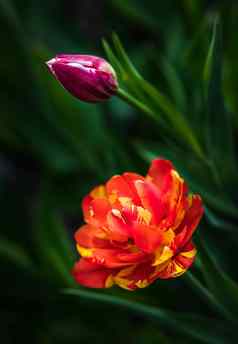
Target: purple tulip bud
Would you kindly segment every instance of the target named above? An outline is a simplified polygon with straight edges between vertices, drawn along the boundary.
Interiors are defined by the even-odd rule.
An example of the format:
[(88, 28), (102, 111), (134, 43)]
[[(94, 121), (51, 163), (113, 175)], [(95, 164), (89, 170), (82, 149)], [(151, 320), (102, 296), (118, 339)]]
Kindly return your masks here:
[(83, 101), (90, 102), (98, 102), (106, 100), (116, 93), (118, 86), (116, 74), (111, 65), (105, 60), (96, 56), (84, 55), (57, 55), (56, 57), (47, 62), (47, 64), (51, 72), (65, 88), (73, 95)]

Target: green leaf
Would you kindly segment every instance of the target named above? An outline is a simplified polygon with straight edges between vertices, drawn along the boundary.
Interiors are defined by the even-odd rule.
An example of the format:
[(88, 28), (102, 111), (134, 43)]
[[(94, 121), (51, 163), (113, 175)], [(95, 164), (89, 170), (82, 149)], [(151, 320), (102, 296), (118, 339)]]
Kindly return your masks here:
[(238, 284), (233, 281), (221, 268), (216, 261), (214, 256), (208, 248), (207, 244), (199, 238), (198, 243), (199, 248), (198, 253), (202, 263), (202, 272), (206, 281), (210, 291), (221, 304), (223, 305), (226, 310), (226, 315), (231, 319), (237, 319), (238, 315)]
[(74, 250), (68, 236), (66, 229), (63, 225), (54, 207), (51, 203), (50, 198), (47, 194), (47, 190), (41, 194), (41, 196), (38, 207), (36, 210), (35, 239), (36, 245), (45, 270), (49, 273), (54, 272), (55, 279), (64, 283), (68, 286), (74, 285), (70, 272), (72, 268), (75, 259)]
[(176, 312), (170, 311), (141, 303), (110, 295), (96, 292), (79, 289), (64, 289), (64, 294), (70, 295), (81, 298), (83, 300), (91, 300), (94, 302), (98, 302), (106, 304), (116, 307), (121, 307), (133, 311), (137, 314), (141, 314), (144, 316), (157, 320), (161, 326), (185, 335), (204, 343), (219, 344), (223, 344), (227, 343), (227, 336), (231, 336), (234, 328), (232, 323), (227, 324), (224, 322), (220, 322), (216, 320), (199, 316), (192, 314), (181, 313), (177, 314)]
[(187, 102), (185, 89), (184, 85), (179, 77), (179, 76), (174, 66), (165, 58), (163, 58), (161, 63), (162, 65), (162, 71), (166, 79), (172, 95), (176, 104), (181, 111), (185, 111), (187, 107)]
[[(134, 95), (134, 105), (138, 108), (137, 104), (138, 102), (142, 104), (141, 109), (143, 111), (144, 107), (150, 111), (144, 111), (158, 121), (161, 126), (170, 132), (176, 139), (186, 143), (202, 160), (206, 160), (201, 147), (186, 118), (177, 109), (167, 96), (163, 94), (141, 76), (130, 60), (117, 35), (113, 33), (113, 42), (119, 60), (125, 71), (124, 83), (132, 93), (132, 95), (119, 88), (118, 95), (133, 105), (132, 99)], [(108, 57), (110, 58), (110, 52)], [(127, 94), (127, 99), (125, 96)]]
[(222, 36), (222, 32), (221, 23), (218, 15), (216, 15), (213, 20), (212, 36), (204, 69), (204, 81), (205, 95), (207, 110), (207, 120), (206, 131), (207, 129), (206, 137), (209, 156), (214, 163), (214, 169), (216, 170), (218, 177), (224, 175), (225, 180), (227, 180), (227, 173), (234, 174), (236, 170), (234, 163), (235, 159), (234, 154), (233, 140), (231, 120), (231, 115), (225, 107), (223, 93), (223, 59)]
[(31, 259), (23, 248), (16, 243), (8, 240), (8, 239), (1, 237), (0, 238), (0, 256), (7, 259), (17, 266), (18, 266), (26, 270), (33, 271), (33, 264)]
[(149, 30), (153, 31), (151, 32), (156, 32), (158, 28), (159, 23), (156, 17), (153, 16), (142, 6), (138, 2), (134, 3), (134, 1), (130, 0), (125, 0), (123, 1), (119, 0), (115, 0), (109, 3), (111, 4), (109, 5), (113, 6), (116, 10), (121, 12), (124, 16), (128, 17), (129, 20), (144, 26)]
[(108, 43), (105, 39), (102, 39), (102, 44), (106, 54), (109, 60), (114, 67), (117, 74), (119, 74), (121, 78), (123, 78), (124, 70), (120, 62), (115, 55), (112, 50)]
[(204, 81), (207, 86), (207, 90), (209, 88), (209, 84), (213, 73), (214, 73), (214, 68), (218, 68), (217, 72), (219, 73), (218, 79), (220, 82), (221, 57), (222, 56), (219, 56), (221, 49), (221, 40), (220, 33), (216, 32), (219, 30), (218, 25), (220, 26), (219, 19), (218, 15), (214, 18), (212, 36), (209, 49), (204, 68), (203, 75)]
[(210, 225), (214, 227), (222, 230), (227, 233), (227, 231), (228, 231), (234, 234), (234, 239), (238, 240), (238, 238), (236, 238), (237, 225), (234, 224), (225, 220), (220, 216), (219, 216), (212, 211), (207, 207), (205, 207), (205, 214), (207, 218)]
[[(229, 318), (229, 314), (221, 303), (215, 297), (199, 280), (194, 274), (189, 271), (188, 270), (184, 276), (185, 280), (189, 283), (196, 293), (210, 306), (215, 310), (219, 312), (222, 315), (226, 314)], [(201, 263), (198, 263), (197, 266), (201, 267)]]

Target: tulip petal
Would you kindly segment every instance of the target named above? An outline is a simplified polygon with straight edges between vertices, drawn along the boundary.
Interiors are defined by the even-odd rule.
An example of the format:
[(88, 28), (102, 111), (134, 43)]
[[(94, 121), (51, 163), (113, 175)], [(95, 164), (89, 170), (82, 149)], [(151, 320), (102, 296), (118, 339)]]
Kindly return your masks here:
[(77, 245), (77, 248), (80, 254), (84, 258), (86, 258), (93, 263), (101, 265), (107, 268), (122, 268), (130, 265), (135, 262), (138, 263), (145, 260), (145, 254), (142, 252), (134, 252), (129, 249), (113, 248), (108, 249), (94, 248), (86, 249), (83, 247)]
[(100, 198), (101, 199), (107, 199), (107, 195), (105, 186), (104, 185), (100, 185), (96, 187), (90, 192), (90, 196), (94, 199)]
[(123, 269), (118, 273), (114, 276), (114, 282), (122, 288), (125, 289), (130, 290), (134, 290), (138, 288), (144, 288), (148, 286), (151, 282), (150, 281), (150, 275), (154, 272), (155, 268), (148, 262), (143, 262), (145, 263), (138, 264), (128, 268)]
[(113, 282), (112, 274), (115, 272), (111, 269), (107, 269), (99, 264), (95, 264), (91, 262), (86, 259), (81, 258), (74, 266), (72, 273), (76, 282), (86, 287), (93, 288), (107, 288), (112, 286)]
[(194, 245), (190, 242), (184, 247), (182, 251), (166, 263), (161, 266), (158, 266), (157, 269), (156, 277), (154, 276), (156, 278), (165, 279), (174, 278), (179, 276), (186, 272), (187, 270), (192, 264), (195, 258), (196, 254), (196, 249)]
[(167, 160), (159, 158), (158, 159), (154, 159), (152, 162), (147, 175), (148, 179), (154, 183), (160, 191), (163, 188), (166, 178), (170, 173), (173, 168), (173, 164), (168, 160)]
[(135, 184), (136, 188), (141, 200), (143, 207), (150, 211), (152, 215), (152, 219), (151, 223), (155, 225), (160, 223), (164, 215), (166, 208), (165, 210), (165, 205), (162, 201), (158, 190), (156, 186), (150, 182), (146, 181), (136, 181)]
[(111, 248), (111, 245), (107, 235), (105, 231), (100, 228), (94, 227), (90, 225), (84, 225), (77, 230), (75, 234), (75, 239), (78, 245), (87, 248)]
[(159, 245), (163, 242), (164, 238), (164, 232), (159, 230), (158, 228), (154, 227), (144, 224), (135, 223), (133, 227), (133, 236), (136, 246), (137, 246), (143, 251), (149, 253), (151, 253), (157, 249)]
[(146, 179), (153, 182), (159, 190), (159, 196), (163, 205), (165, 209), (165, 213), (163, 221), (164, 222), (160, 224), (165, 228), (177, 228), (183, 219), (187, 205), (186, 197), (187, 193), (187, 186), (183, 179), (179, 175), (174, 169), (172, 164), (169, 160), (157, 159), (152, 162)]
[(84, 66), (77, 62), (65, 62), (60, 60), (52, 66), (55, 75), (64, 88), (77, 98), (78, 98), (84, 101), (96, 102), (105, 100), (109, 98), (111, 94), (109, 94), (101, 84), (98, 79), (100, 74), (94, 70), (90, 68)]
[(106, 190), (104, 185), (100, 185), (96, 187), (90, 192), (90, 194), (85, 197), (84, 198), (82, 202), (82, 207), (84, 215), (85, 221), (90, 217), (92, 212), (90, 207), (92, 200), (98, 199), (102, 199), (107, 200), (107, 195)]
[(106, 225), (107, 219), (107, 215), (111, 209), (111, 206), (107, 199), (102, 199), (100, 198), (91, 200), (91, 202), (87, 197), (83, 202), (84, 215), (85, 219), (86, 222), (94, 226), (102, 226)]
[(201, 198), (199, 195), (192, 195), (189, 199), (190, 204), (191, 204), (181, 224), (176, 231), (177, 233), (174, 243), (175, 247), (179, 250), (179, 248), (184, 246), (186, 242), (188, 242), (191, 238), (194, 231), (197, 227), (200, 221), (204, 211)]
[[(139, 180), (139, 177), (136, 179), (135, 174), (126, 174), (125, 178), (122, 176), (118, 175), (114, 176), (107, 182), (106, 187), (107, 192), (109, 196), (109, 199), (115, 202), (116, 201), (120, 198), (126, 198), (134, 204), (140, 205), (140, 200), (138, 196), (135, 188), (133, 183), (133, 179)], [(144, 179), (141, 176), (140, 179)]]
[(143, 181), (145, 180), (144, 177), (141, 176), (135, 173), (128, 172), (123, 174), (123, 177), (129, 186), (133, 193), (133, 203), (136, 205), (141, 205), (141, 202), (139, 197), (137, 193), (136, 187), (135, 186), (135, 182), (139, 180)]
[(107, 217), (107, 221), (108, 227), (110, 231), (110, 236), (111, 240), (125, 241), (126, 240), (127, 241), (129, 236), (131, 235), (131, 227), (128, 225), (123, 217), (121, 212), (117, 209), (113, 209), (108, 213)]

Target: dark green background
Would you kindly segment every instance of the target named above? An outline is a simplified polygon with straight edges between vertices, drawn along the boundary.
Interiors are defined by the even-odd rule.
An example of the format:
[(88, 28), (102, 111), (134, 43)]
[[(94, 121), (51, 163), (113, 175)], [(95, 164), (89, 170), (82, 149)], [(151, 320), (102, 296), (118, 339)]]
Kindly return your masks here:
[[(238, 313), (237, 281), (238, 277), (237, 260), (237, 193), (238, 179), (237, 175), (238, 81), (238, 7), (236, 1), (169, 0), (165, 1), (127, 0), (59, 0), (0, 0), (0, 105), (0, 204), (1, 208), (0, 225), (1, 292), (0, 297), (0, 342), (6, 344), (23, 342), (36, 344), (61, 343), (128, 343), (132, 344), (157, 343), (236, 343), (236, 324)], [(206, 206), (206, 214), (199, 228), (200, 238), (207, 245), (205, 251), (201, 245), (198, 263), (192, 269), (197, 281), (208, 288), (210, 295), (204, 293), (189, 274), (175, 280), (158, 281), (146, 289), (132, 293), (116, 288), (99, 292), (105, 299), (93, 294), (65, 295), (65, 288), (76, 288), (69, 272), (77, 257), (72, 234), (82, 223), (81, 199), (91, 188), (105, 181), (114, 174), (129, 171), (145, 174), (151, 159), (160, 154), (172, 160), (181, 174), (187, 179), (192, 190), (201, 193)], [(142, 75), (171, 99), (178, 111), (185, 112), (191, 127), (212, 163), (210, 170), (200, 162), (168, 121), (168, 131), (116, 97), (103, 104), (97, 105), (84, 104), (67, 93), (48, 72), (44, 62), (58, 53), (81, 53), (105, 56), (101, 42), (103, 36), (111, 44), (112, 31), (118, 34), (129, 56)], [(210, 105), (204, 104), (202, 75), (211, 39), (211, 27), (215, 13), (220, 13), (223, 30), (220, 51), (222, 56), (223, 82), (220, 91), (215, 91), (210, 98)], [(122, 84), (136, 96), (139, 90), (122, 79)], [(219, 82), (219, 70), (214, 69), (211, 84), (217, 86)], [(155, 307), (146, 311), (133, 306), (135, 302)], [(215, 309), (213, 297), (226, 309)], [(120, 306), (121, 300), (129, 300), (130, 304)], [(168, 312), (154, 315), (153, 309)], [(232, 141), (232, 154), (227, 146)], [(219, 104), (225, 99), (225, 109)], [(225, 113), (229, 114), (229, 121), (225, 121)]]

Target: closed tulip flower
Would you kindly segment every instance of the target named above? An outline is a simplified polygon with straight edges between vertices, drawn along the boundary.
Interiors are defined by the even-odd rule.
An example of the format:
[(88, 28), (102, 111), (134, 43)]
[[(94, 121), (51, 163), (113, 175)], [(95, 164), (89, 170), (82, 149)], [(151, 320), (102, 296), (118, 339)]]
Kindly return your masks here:
[(81, 258), (75, 265), (73, 269), (73, 276), (78, 283), (87, 287), (96, 288), (107, 288), (115, 284), (128, 290), (133, 290), (146, 287), (157, 279), (168, 279), (180, 276), (189, 268), (195, 259), (196, 249), (192, 241), (192, 236), (199, 223), (203, 213), (202, 201), (199, 195), (189, 194), (186, 183), (179, 175), (170, 161), (162, 159), (153, 160), (146, 177), (133, 173), (126, 173), (112, 177), (105, 185), (101, 185), (92, 190), (84, 199), (82, 205), (86, 224), (77, 230), (75, 237), (77, 248)]
[(116, 93), (118, 86), (116, 74), (111, 65), (105, 60), (96, 56), (82, 55), (78, 55), (59, 55), (47, 62), (49, 69), (56, 78), (64, 87), (67, 90), (74, 96), (82, 101), (91, 102), (98, 102), (106, 100)]

